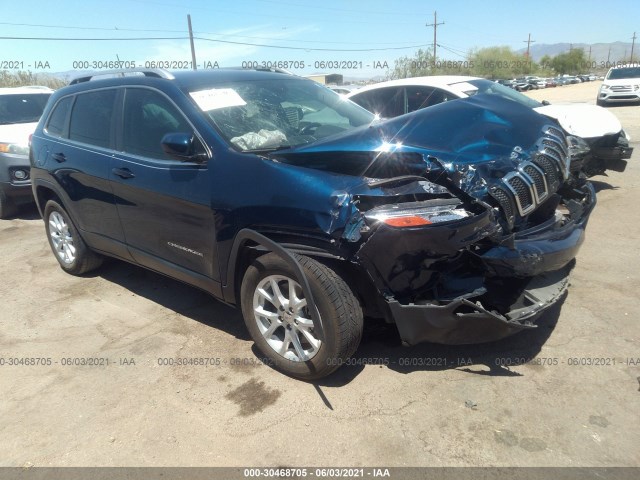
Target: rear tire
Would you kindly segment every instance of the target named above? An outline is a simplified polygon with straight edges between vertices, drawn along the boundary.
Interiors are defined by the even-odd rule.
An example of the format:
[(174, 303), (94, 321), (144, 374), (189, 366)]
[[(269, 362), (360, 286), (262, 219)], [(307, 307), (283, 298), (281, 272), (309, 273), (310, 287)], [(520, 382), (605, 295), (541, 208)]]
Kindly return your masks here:
[(322, 378), (335, 371), (356, 351), (362, 337), (363, 319), (361, 307), (350, 288), (334, 270), (316, 260), (300, 255), (296, 256), (308, 281), (319, 311), (325, 336), (324, 342), (318, 338), (304, 294), (295, 274), (285, 261), (272, 252), (256, 259), (246, 272), (241, 285), (241, 305), (245, 323), (258, 349), (267, 357), (268, 363), (284, 373), (300, 379), (311, 380)]
[(50, 200), (45, 204), (44, 215), (45, 226), (48, 240), (55, 257), (63, 270), (72, 275), (81, 275), (97, 268), (102, 264), (104, 258), (90, 250), (81, 237), (78, 231), (63, 207), (53, 200)]

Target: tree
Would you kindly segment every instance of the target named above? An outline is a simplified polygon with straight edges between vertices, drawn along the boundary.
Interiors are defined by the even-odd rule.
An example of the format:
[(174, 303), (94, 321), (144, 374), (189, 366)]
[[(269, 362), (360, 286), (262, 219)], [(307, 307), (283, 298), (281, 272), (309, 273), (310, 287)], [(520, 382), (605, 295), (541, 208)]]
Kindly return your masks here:
[(57, 89), (65, 86), (68, 82), (53, 76), (45, 74), (35, 73), (28, 71), (19, 71), (12, 73), (6, 70), (0, 71), (0, 87), (14, 87), (36, 85), (49, 87), (53, 89)]
[(557, 55), (549, 60), (549, 64), (557, 74), (567, 74), (574, 75), (579, 73), (585, 69), (585, 65), (588, 65), (587, 60), (585, 57), (583, 49), (577, 48), (565, 53)]
[(529, 74), (539, 67), (525, 55), (515, 53), (511, 48), (504, 46), (497, 46), (482, 49), (471, 52), (469, 59), (469, 63), (472, 69), (474, 75), (492, 79), (503, 78), (513, 78), (522, 75)]
[(429, 48), (424, 50), (420, 49), (415, 53), (413, 57), (405, 56), (396, 59), (394, 63), (394, 69), (390, 72), (387, 73), (387, 79), (397, 79), (422, 76), (434, 75), (434, 68), (432, 50)]

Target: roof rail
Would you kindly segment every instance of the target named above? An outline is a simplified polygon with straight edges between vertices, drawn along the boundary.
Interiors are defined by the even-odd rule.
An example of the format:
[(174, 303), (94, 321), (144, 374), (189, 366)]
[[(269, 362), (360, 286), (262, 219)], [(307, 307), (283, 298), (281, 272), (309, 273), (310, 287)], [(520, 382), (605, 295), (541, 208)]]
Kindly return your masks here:
[(268, 67), (258, 67), (254, 69), (257, 71), (268, 71), (278, 73), (286, 74), (290, 75), (295, 76), (295, 74), (288, 70), (282, 68)]
[(254, 67), (232, 66), (230, 67), (221, 67), (220, 70), (234, 70), (257, 71), (262, 71), (280, 73), (289, 75), (294, 76), (298, 76), (290, 71), (282, 68), (272, 67), (262, 67), (260, 66)]
[(168, 80), (172, 80), (176, 78), (168, 71), (163, 69), (137, 69), (125, 69), (101, 71), (96, 73), (75, 78), (69, 83), (72, 85), (89, 81), (96, 77), (108, 75), (116, 75), (124, 77), (127, 74), (133, 74), (140, 73), (147, 77), (163, 78)]

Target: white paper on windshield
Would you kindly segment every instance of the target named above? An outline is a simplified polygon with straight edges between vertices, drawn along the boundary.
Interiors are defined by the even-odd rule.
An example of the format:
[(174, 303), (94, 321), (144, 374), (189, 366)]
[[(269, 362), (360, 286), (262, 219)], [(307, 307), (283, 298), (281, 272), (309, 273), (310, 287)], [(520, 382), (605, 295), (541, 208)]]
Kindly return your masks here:
[(235, 90), (228, 88), (221, 88), (217, 89), (210, 89), (194, 92), (190, 92), (190, 95), (201, 109), (205, 112), (222, 108), (247, 105), (246, 103)]

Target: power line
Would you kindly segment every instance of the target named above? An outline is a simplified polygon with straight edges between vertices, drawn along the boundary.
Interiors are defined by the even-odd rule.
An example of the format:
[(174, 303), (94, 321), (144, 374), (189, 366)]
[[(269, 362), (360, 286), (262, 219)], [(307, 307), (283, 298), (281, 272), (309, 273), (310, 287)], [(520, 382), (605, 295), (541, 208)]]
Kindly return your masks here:
[[(258, 40), (267, 40), (285, 42), (304, 43), (327, 44), (358, 45), (404, 45), (407, 43), (415, 43), (418, 41), (410, 42), (345, 42), (324, 40), (320, 41), (296, 39), (279, 39), (271, 37), (264, 37), (245, 35), (238, 35), (226, 33), (199, 31), (193, 31), (194, 34), (221, 36), (228, 37), (246, 38)], [(90, 27), (68, 26), (39, 24), (0, 22), (0, 25), (21, 26), (47, 28), (83, 30), (94, 30), (98, 31), (121, 32), (176, 33), (184, 33), (184, 30), (146, 29), (135, 29), (119, 27)]]
[(340, 49), (318, 48), (301, 47), (281, 46), (240, 42), (199, 37), (193, 37), (199, 40), (222, 43), (271, 48), (291, 50), (318, 51), (343, 52), (362, 52), (385, 51), (393, 50), (414, 49), (426, 46), (427, 45), (416, 45), (401, 47), (375, 48), (373, 49)]
[(60, 41), (135, 41), (158, 40), (182, 40), (189, 39), (189, 36), (183, 37), (144, 37), (100, 38), (88, 38), (66, 37), (24, 37), (4, 36), (0, 36), (0, 40), (29, 40)]
[[(286, 46), (232, 41), (193, 36), (194, 39), (211, 42), (249, 46), (289, 50), (319, 51), (336, 52), (363, 52), (390, 51), (408, 49), (414, 49), (426, 46), (427, 45), (415, 45), (399, 47), (376, 48), (360, 49), (342, 49), (322, 48), (300, 47)], [(136, 41), (159, 40), (181, 40), (190, 39), (190, 36), (182, 37), (152, 37), (90, 38), (64, 37), (24, 37), (0, 36), (0, 40), (21, 40), (64, 41)]]
[(446, 46), (442, 44), (438, 44), (439, 47), (453, 54), (462, 58), (467, 59), (468, 55), (466, 53), (464, 54), (456, 52), (454, 49), (449, 48)]

